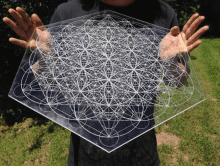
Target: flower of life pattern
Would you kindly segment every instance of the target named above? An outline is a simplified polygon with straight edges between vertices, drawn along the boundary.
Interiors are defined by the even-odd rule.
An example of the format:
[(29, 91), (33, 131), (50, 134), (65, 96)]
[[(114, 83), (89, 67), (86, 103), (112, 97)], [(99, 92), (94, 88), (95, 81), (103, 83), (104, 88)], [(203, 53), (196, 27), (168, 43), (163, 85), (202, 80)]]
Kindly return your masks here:
[[(151, 28), (144, 26), (141, 28), (136, 28), (132, 23), (125, 19), (115, 20), (110, 14), (106, 14), (101, 20), (96, 17), (92, 17), (79, 26), (69, 23), (56, 32), (49, 28), (47, 30), (51, 35), (46, 44), (42, 43), (39, 36), (37, 42), (38, 47), (31, 53), (28, 64), (23, 65), (31, 67), (24, 70), (20, 86), (23, 94), (31, 101), (40, 105), (45, 105), (60, 117), (73, 122), (68, 124), (73, 128), (82, 127), (84, 130), (97, 137), (103, 147), (112, 147), (118, 143), (119, 139), (135, 130), (147, 128), (152, 117), (147, 112), (149, 107), (156, 105), (159, 109), (154, 110), (154, 118), (159, 117), (166, 112), (167, 108), (182, 105), (190, 99), (194, 90), (193, 82), (190, 76), (188, 78), (188, 83), (192, 85), (187, 87), (180, 82), (180, 77), (186, 72), (177, 64), (173, 58), (163, 61), (160, 58), (159, 44), (167, 32), (160, 31), (161, 36), (156, 33), (157, 29)], [(177, 78), (166, 69), (173, 64), (173, 71), (178, 72)], [(72, 111), (68, 114), (63, 111), (63, 107), (67, 107)], [(34, 73), (34, 77), (32, 81), (28, 81), (29, 75)], [(50, 51), (45, 51), (43, 45), (50, 46)], [(183, 95), (177, 100), (171, 100), (175, 96)], [(34, 94), (41, 92), (43, 97), (38, 97)], [(177, 91), (180, 84), (182, 89), (181, 91)], [(33, 69), (36, 64), (38, 64), (37, 70)], [(156, 103), (154, 98), (157, 98)], [(181, 58), (183, 60), (188, 58)]]

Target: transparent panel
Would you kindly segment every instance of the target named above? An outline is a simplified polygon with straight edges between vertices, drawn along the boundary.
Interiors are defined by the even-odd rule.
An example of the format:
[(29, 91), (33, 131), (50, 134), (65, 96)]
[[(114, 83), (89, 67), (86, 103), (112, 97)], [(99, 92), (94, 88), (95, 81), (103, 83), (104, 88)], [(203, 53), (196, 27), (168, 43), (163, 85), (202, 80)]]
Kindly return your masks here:
[[(180, 46), (174, 47), (175, 43), (169, 37), (170, 30), (110, 11), (105, 11), (90, 15), (64, 21), (48, 25), (37, 30), (37, 34), (33, 34), (33, 39), (37, 41), (35, 46), (27, 49), (20, 65), (9, 94), (10, 97), (69, 130), (106, 151), (110, 153), (116, 149), (193, 106), (206, 99), (204, 94), (192, 65), (189, 55), (187, 53), (175, 55)], [(172, 50), (168, 49), (170, 45), (171, 42)]]

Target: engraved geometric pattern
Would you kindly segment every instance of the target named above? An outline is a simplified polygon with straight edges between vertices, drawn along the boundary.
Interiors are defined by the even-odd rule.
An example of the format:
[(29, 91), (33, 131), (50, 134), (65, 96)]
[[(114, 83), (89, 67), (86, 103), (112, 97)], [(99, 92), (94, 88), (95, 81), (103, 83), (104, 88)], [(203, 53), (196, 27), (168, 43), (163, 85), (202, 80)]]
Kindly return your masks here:
[[(37, 43), (37, 48), (31, 51), (27, 50), (20, 66), (14, 82), (10, 91), (9, 96), (82, 137), (106, 151), (111, 152), (126, 143), (182, 112), (205, 99), (201, 87), (194, 71), (188, 53), (180, 56), (180, 61), (187, 61), (191, 71), (186, 82), (182, 84), (179, 79), (185, 72), (176, 62), (175, 57), (163, 61), (159, 58), (163, 47), (159, 48), (161, 41), (169, 32), (169, 30), (110, 11), (105, 11), (86, 16), (57, 23), (46, 26), (42, 30), (46, 31), (50, 34), (46, 41), (41, 39), (44, 37), (38, 34), (36, 39)], [(178, 73), (178, 77), (167, 70), (172, 64), (174, 72)], [(46, 51), (45, 46), (51, 49)], [(37, 63), (37, 70), (34, 68)], [(181, 62), (187, 67), (185, 62)]]

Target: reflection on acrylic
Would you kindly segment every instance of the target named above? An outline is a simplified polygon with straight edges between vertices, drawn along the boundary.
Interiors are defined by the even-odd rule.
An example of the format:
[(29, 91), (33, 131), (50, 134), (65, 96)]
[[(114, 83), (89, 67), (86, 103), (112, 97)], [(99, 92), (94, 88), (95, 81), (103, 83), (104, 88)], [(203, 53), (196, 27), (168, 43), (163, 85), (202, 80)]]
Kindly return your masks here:
[[(105, 11), (82, 17), (48, 25), (39, 29), (37, 34), (32, 37), (36, 39), (36, 49), (27, 49), (9, 93), (10, 97), (64, 127), (108, 152), (111, 152), (153, 128), (163, 123), (204, 100), (205, 98), (188, 54), (186, 53), (161, 60), (161, 55), (165, 54), (166, 48), (165, 36), (169, 33), (169, 30), (149, 23), (138, 20), (110, 11)], [(181, 80), (183, 76), (187, 77), (186, 82)], [(190, 73), (186, 72), (185, 68), (190, 68)]]

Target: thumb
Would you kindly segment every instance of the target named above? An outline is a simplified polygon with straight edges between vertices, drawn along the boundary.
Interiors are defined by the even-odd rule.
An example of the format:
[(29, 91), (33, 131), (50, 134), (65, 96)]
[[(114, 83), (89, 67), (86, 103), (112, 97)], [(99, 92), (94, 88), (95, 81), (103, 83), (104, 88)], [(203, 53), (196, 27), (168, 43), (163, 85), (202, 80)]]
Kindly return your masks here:
[(43, 25), (42, 21), (41, 20), (38, 16), (37, 14), (32, 14), (31, 18), (33, 23), (34, 23), (35, 27), (42, 27)]
[(179, 27), (177, 26), (175, 26), (171, 28), (170, 32), (172, 36), (176, 36), (180, 31)]

